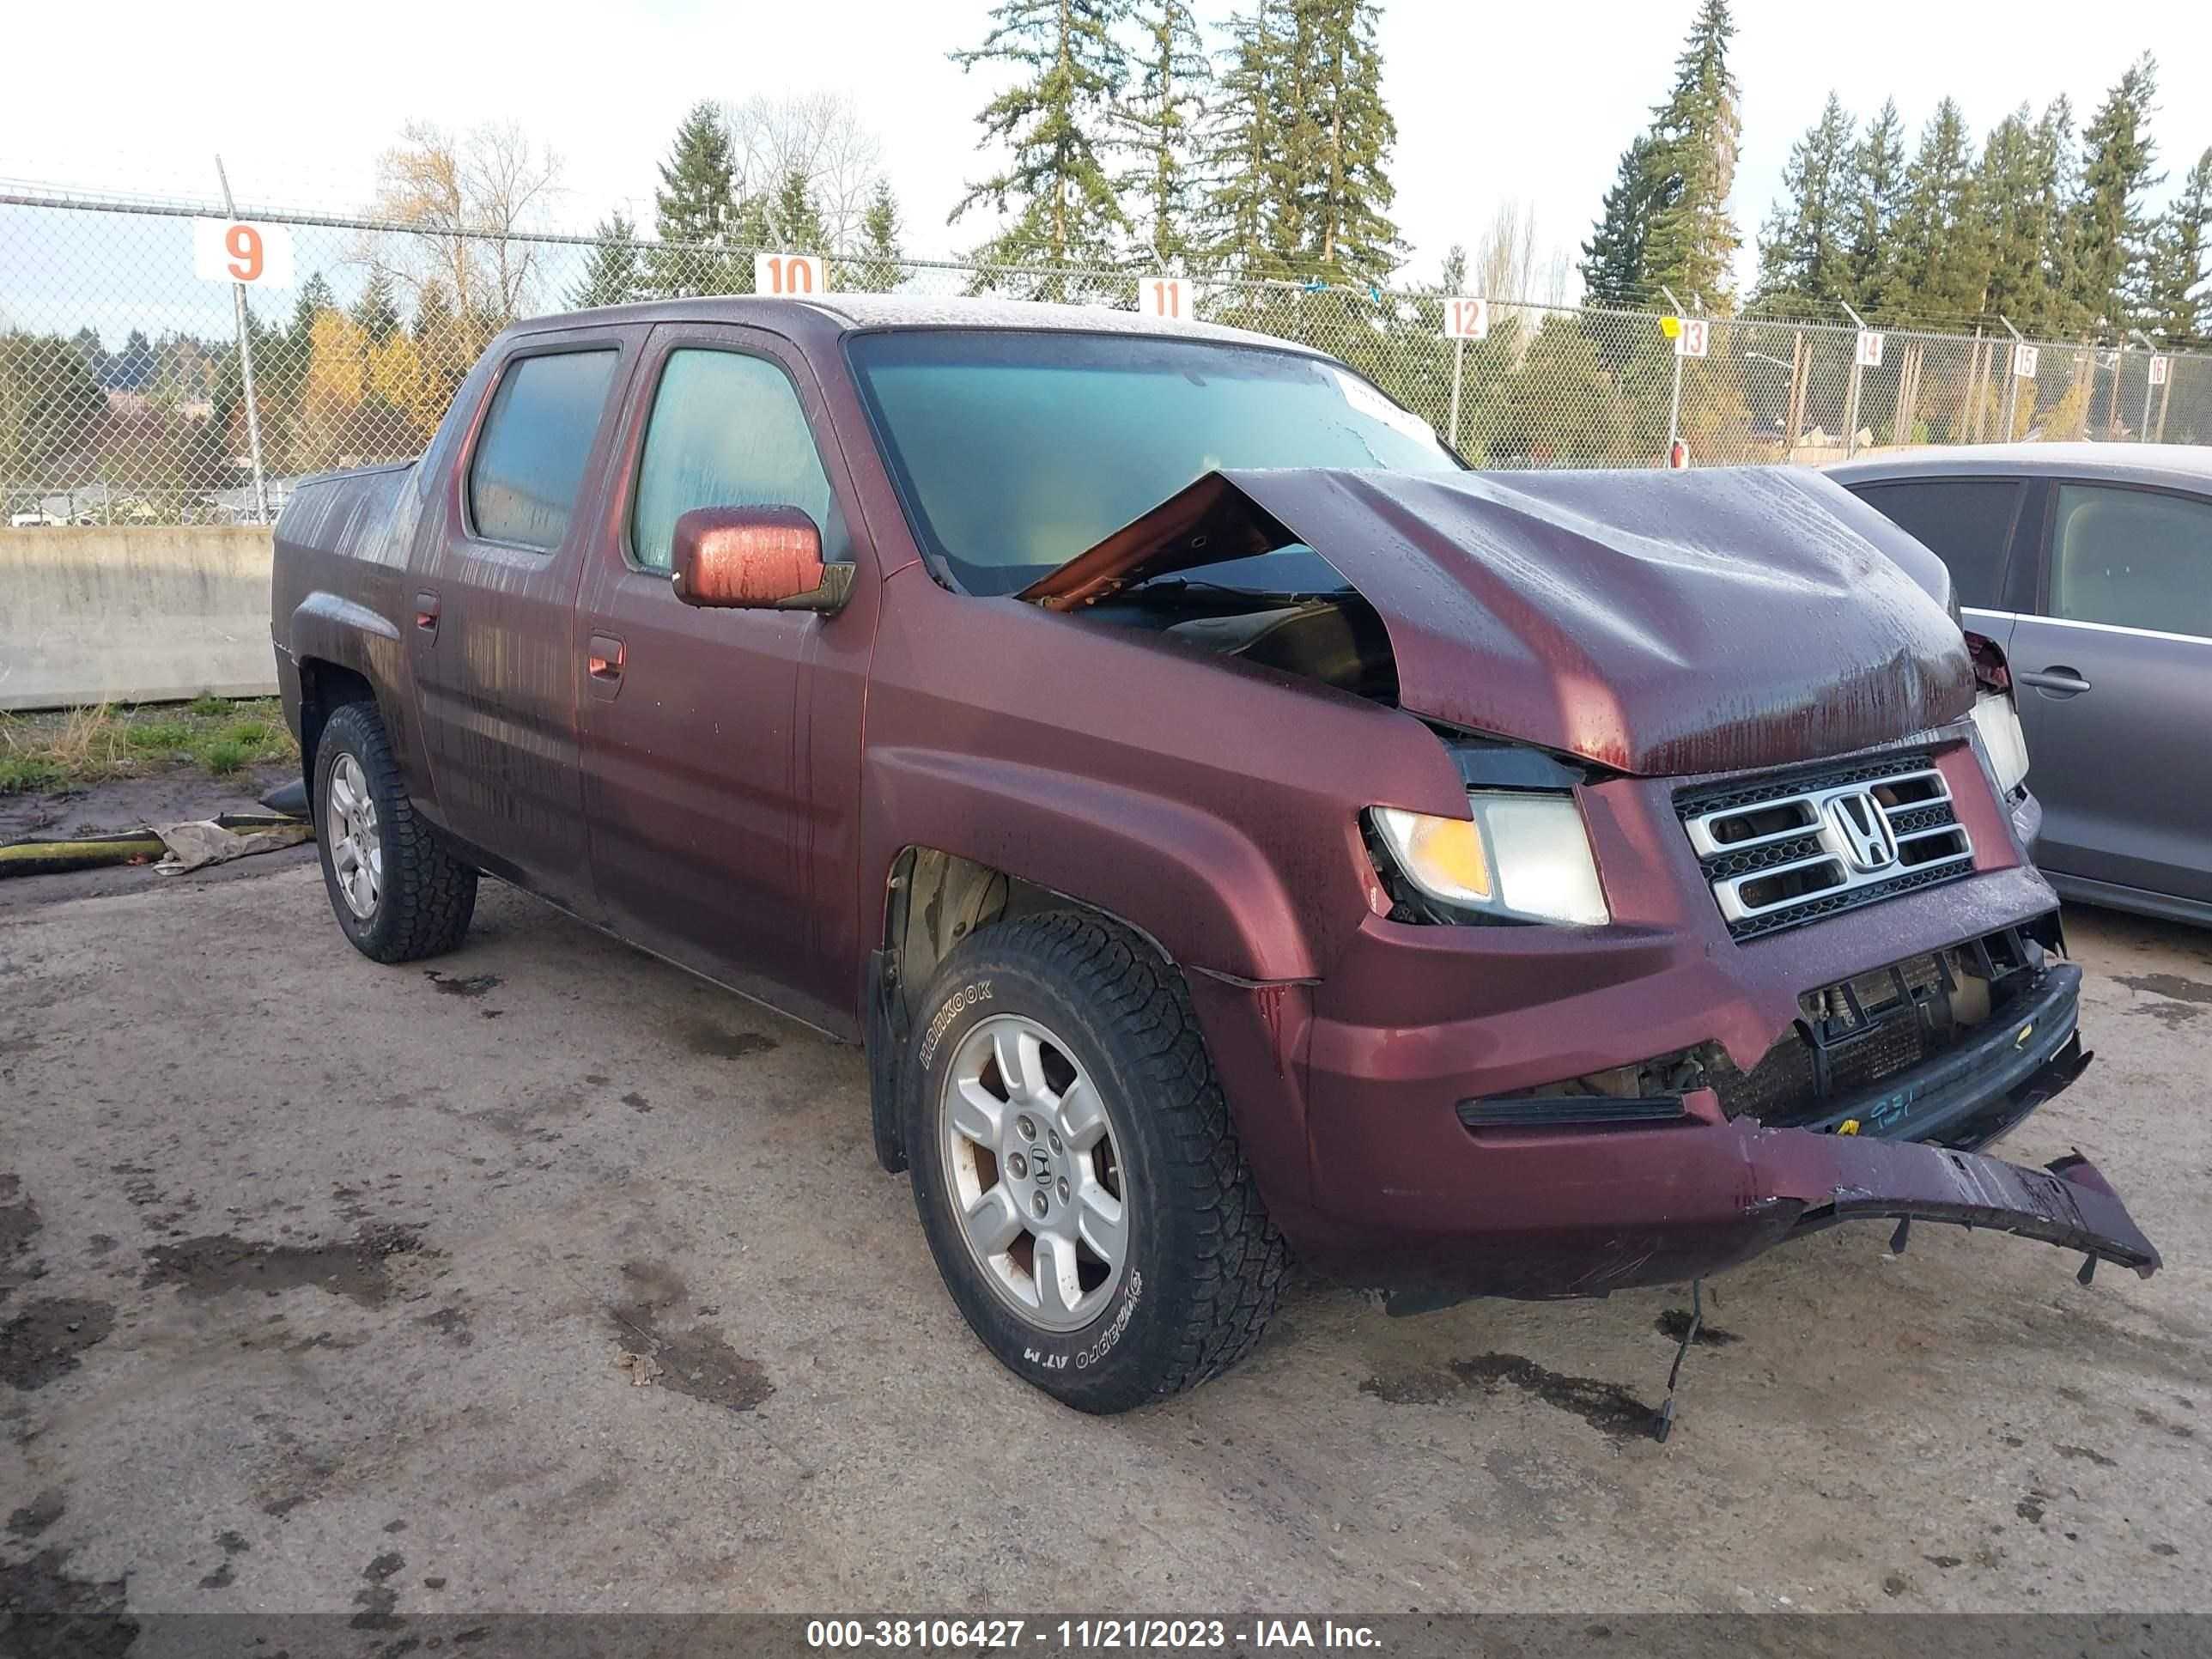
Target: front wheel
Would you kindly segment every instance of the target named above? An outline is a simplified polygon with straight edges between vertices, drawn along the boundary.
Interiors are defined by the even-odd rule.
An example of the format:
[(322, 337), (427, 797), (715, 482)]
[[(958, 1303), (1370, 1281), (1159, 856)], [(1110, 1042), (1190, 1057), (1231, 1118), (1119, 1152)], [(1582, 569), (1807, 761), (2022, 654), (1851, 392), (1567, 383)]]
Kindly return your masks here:
[(346, 937), (366, 956), (385, 963), (404, 963), (448, 951), (459, 944), (471, 920), (477, 887), (477, 872), (458, 860), (433, 828), (415, 814), (374, 704), (352, 702), (336, 709), (325, 726), (316, 749), (313, 797), (321, 862), (333, 911)]
[(1288, 1258), (1244, 1163), (1182, 981), (1139, 937), (1096, 917), (1073, 912), (1025, 916), (979, 931), (947, 957), (928, 995), (910, 1056), (908, 1136), (918, 1212), (943, 1278), (973, 1329), (1007, 1367), (1073, 1407), (1115, 1413), (1194, 1387), (1237, 1361), (1257, 1340), (1277, 1302)]

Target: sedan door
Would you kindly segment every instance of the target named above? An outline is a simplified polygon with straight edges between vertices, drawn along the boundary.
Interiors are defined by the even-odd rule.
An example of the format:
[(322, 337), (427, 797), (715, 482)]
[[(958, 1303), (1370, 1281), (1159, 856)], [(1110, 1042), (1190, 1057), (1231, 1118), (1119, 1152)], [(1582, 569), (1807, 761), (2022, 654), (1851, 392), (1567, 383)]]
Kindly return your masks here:
[(2141, 894), (2211, 903), (2212, 897), (2212, 501), (2180, 492), (2105, 483), (2062, 483), (2050, 492), (2039, 605), (2018, 619), (2008, 651), (2032, 764), (2031, 781), (2046, 811), (2038, 860), (2077, 896), (2142, 907)]

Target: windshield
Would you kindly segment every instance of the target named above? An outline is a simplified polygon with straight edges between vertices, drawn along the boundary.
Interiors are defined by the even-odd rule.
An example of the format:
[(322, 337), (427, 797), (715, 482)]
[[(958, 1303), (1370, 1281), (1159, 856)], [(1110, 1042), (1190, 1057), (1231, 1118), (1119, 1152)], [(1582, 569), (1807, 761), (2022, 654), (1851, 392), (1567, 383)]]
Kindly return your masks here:
[[(1213, 470), (1304, 466), (1443, 471), (1459, 467), (1428, 427), (1339, 364), (1290, 352), (1172, 338), (1040, 331), (936, 330), (865, 333), (852, 339), (850, 356), (917, 538), (969, 592), (1013, 594)], [(1311, 551), (1290, 549), (1207, 568), (1207, 581), (1256, 589), (1340, 588), (1342, 581)]]

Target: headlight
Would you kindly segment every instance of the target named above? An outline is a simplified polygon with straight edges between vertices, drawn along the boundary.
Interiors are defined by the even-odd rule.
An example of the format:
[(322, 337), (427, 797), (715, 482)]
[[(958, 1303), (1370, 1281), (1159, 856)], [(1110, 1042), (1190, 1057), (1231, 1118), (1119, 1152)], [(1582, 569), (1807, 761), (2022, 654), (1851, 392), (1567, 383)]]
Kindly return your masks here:
[(2008, 798), (2024, 781), (2030, 769), (2027, 744), (2013, 696), (2003, 692), (1985, 692), (1978, 698), (1972, 711), (1974, 721), (1990, 761), (2001, 796)]
[(1373, 807), (1370, 815), (1377, 837), (1403, 878), (1425, 896), (1443, 904), (1504, 920), (1600, 925), (1610, 921), (1581, 811), (1571, 796), (1470, 790), (1468, 819), (1442, 818), (1394, 808)]

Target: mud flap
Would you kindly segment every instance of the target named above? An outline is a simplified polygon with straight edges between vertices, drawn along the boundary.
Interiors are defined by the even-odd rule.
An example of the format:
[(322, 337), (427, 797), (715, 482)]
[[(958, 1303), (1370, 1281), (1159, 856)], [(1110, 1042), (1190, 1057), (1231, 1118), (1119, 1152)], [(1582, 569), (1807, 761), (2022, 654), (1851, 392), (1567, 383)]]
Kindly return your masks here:
[(2161, 1258), (2100, 1171), (2077, 1152), (2037, 1170), (1978, 1154), (1926, 1145), (1776, 1129), (1756, 1135), (1747, 1147), (1753, 1181), (1771, 1203), (1798, 1202), (1805, 1206), (1791, 1230), (1792, 1237), (1855, 1218), (1925, 1220), (2011, 1233), (2130, 1268), (2147, 1279), (2162, 1265)]

